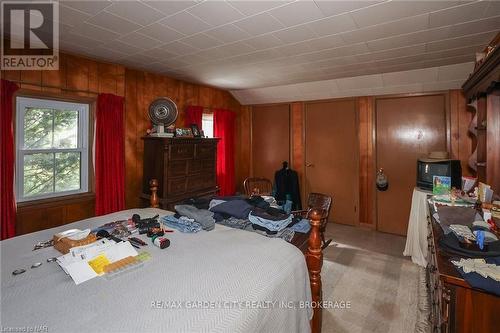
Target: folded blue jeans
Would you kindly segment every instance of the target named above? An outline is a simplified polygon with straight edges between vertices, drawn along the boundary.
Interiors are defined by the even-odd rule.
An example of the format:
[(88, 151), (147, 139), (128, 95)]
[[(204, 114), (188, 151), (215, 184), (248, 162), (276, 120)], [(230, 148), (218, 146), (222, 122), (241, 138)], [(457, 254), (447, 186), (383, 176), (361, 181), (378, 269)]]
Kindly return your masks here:
[(171, 228), (173, 228), (182, 232), (187, 233), (195, 233), (201, 230), (202, 230), (202, 228), (200, 224), (194, 221), (191, 221), (187, 219), (179, 219), (172, 215), (169, 215), (161, 217), (160, 222)]

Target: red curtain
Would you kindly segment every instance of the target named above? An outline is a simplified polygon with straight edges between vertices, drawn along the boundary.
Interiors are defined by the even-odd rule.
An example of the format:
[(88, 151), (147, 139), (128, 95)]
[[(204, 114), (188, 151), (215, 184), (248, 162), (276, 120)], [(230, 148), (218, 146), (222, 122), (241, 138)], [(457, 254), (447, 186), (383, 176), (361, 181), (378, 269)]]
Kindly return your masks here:
[(220, 191), (220, 195), (233, 195), (235, 192), (235, 170), (234, 155), (235, 133), (235, 114), (229, 110), (219, 109), (214, 109), (214, 136), (221, 139), (219, 140), (217, 152), (217, 178)]
[(20, 88), (14, 83), (1, 78), (0, 89), (1, 94), (0, 109), (0, 146), (2, 150), (0, 158), (0, 208), (1, 240), (15, 236), (16, 207), (14, 189), (14, 173), (15, 159), (14, 144), (13, 99), (14, 93)]
[(125, 209), (125, 164), (124, 141), (124, 114), (123, 97), (112, 95), (114, 94), (99, 94), (97, 102), (95, 132), (95, 189), (96, 195), (95, 212), (97, 216)]
[(203, 107), (199, 106), (189, 106), (186, 108), (185, 117), (185, 127), (189, 127), (193, 124), (197, 125), (199, 130), (202, 130), (202, 123)]

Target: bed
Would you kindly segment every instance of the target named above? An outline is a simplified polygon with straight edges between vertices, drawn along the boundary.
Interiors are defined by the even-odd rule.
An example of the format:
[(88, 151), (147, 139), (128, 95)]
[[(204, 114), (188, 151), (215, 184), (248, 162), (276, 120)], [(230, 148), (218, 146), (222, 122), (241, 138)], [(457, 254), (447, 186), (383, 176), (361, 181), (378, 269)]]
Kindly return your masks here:
[[(279, 239), (271, 239), (254, 233), (228, 228), (218, 224), (213, 231), (193, 234), (173, 233), (168, 235), (172, 246), (163, 250), (150, 244), (146, 247), (152, 258), (142, 267), (111, 280), (98, 277), (77, 286), (56, 263), (49, 263), (45, 259), (60, 255), (53, 247), (32, 251), (35, 242), (50, 239), (56, 232), (72, 228), (96, 227), (104, 223), (131, 217), (135, 212), (143, 217), (173, 213), (155, 208), (147, 208), (123, 211), (1, 241), (1, 327), (47, 328), (51, 332), (238, 332), (320, 332), (321, 311), (302, 305), (306, 302), (321, 300), (321, 253), (316, 213), (312, 214), (312, 228), (308, 241), (306, 258), (298, 247)], [(26, 273), (15, 276), (11, 273), (17, 268), (26, 268)], [(43, 262), (42, 266), (32, 269), (28, 268), (35, 262)], [(156, 202), (152, 194), (152, 206)]]

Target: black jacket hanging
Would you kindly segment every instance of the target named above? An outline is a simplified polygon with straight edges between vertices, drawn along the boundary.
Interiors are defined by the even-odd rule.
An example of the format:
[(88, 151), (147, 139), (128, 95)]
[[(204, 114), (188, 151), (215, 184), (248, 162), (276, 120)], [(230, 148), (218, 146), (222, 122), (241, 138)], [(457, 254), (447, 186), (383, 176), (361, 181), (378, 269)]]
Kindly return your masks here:
[(297, 172), (288, 168), (288, 162), (283, 162), (283, 168), (275, 172), (275, 185), (276, 189), (275, 198), (278, 202), (285, 202), (288, 194), (293, 202), (292, 210), (298, 210), (302, 209), (298, 176)]

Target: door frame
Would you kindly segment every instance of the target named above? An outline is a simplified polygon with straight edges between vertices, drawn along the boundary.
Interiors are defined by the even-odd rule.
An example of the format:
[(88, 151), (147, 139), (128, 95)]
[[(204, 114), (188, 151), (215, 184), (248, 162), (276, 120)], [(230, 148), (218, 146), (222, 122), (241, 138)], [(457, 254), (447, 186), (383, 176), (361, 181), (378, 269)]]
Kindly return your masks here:
[[(307, 101), (303, 102), (303, 127), (302, 134), (304, 145), (304, 157), (303, 164), (304, 176), (303, 199), (307, 205), (307, 194), (310, 193), (307, 178), (308, 168), (306, 167), (308, 159), (307, 146), (307, 112), (309, 104), (316, 104), (343, 101), (354, 101), (355, 105), (355, 111), (356, 145), (358, 148), (355, 155), (356, 161), (356, 174), (354, 186), (355, 186), (357, 193), (357, 200), (355, 204), (355, 218), (353, 226), (358, 227), (360, 226), (359, 216), (360, 204), (359, 177), (360, 172), (359, 163), (360, 158), (359, 141), (359, 97), (345, 97), (341, 98), (337, 98), (320, 100)], [(335, 198), (332, 198), (332, 209), (335, 209)]]
[[(449, 90), (441, 91), (418, 93), (409, 93), (374, 96), (372, 108), (373, 112), (373, 126), (372, 130), (373, 150), (372, 162), (373, 170), (367, 170), (375, 175), (377, 171), (377, 131), (377, 101), (383, 99), (406, 98), (414, 97), (437, 96), (444, 96), (445, 100), (445, 114), (446, 136), (446, 144), (447, 150), (451, 158), (451, 115), (450, 96)], [(372, 199), (373, 211), (373, 228), (378, 231), (378, 195), (376, 190), (374, 190), (374, 194)]]

